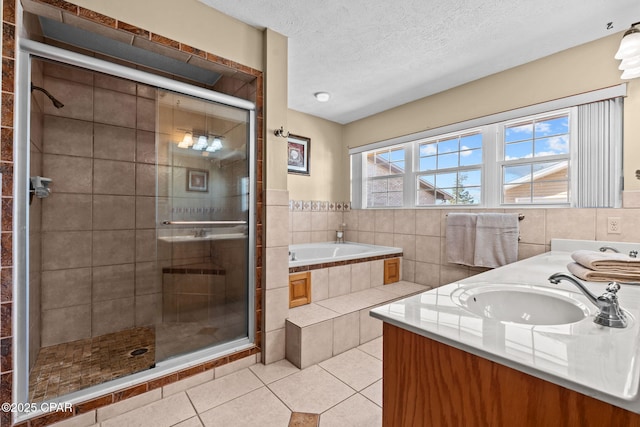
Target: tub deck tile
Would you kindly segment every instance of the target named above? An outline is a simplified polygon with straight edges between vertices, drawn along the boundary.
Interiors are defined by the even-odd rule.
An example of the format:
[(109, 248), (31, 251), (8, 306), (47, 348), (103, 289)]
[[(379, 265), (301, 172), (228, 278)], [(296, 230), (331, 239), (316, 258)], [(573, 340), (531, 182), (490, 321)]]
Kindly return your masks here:
[(309, 304), (294, 308), (289, 310), (289, 314), (288, 321), (300, 327), (304, 327), (332, 319), (340, 315), (340, 313), (315, 303), (311, 303)]

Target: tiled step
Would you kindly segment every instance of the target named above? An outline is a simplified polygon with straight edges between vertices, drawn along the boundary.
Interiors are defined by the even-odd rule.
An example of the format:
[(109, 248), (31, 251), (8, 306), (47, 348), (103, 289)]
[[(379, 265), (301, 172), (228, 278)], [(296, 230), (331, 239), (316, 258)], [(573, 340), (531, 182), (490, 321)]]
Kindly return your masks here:
[(382, 322), (369, 316), (369, 312), (372, 308), (412, 295), (426, 291), (429, 287), (410, 282), (402, 281), (396, 283), (375, 287), (344, 295), (323, 300), (291, 309), (286, 324), (286, 358), (297, 367), (302, 369), (325, 360), (376, 338), (382, 335)]

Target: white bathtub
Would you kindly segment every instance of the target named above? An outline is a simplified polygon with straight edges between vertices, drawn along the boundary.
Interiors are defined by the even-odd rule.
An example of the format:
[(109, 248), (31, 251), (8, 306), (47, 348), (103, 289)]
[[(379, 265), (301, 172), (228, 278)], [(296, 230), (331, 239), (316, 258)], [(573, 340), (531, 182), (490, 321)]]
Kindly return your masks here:
[[(372, 245), (356, 243), (331, 243), (294, 244), (289, 246), (289, 267), (295, 267), (359, 259), (402, 253), (402, 248)], [(291, 259), (295, 256), (295, 260)]]

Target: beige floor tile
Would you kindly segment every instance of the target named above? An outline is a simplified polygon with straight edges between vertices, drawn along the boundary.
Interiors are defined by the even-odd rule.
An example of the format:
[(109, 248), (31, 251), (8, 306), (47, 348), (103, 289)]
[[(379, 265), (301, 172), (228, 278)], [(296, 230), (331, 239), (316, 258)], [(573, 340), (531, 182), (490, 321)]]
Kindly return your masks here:
[(200, 417), (205, 427), (214, 426), (238, 426), (287, 427), (292, 412), (272, 393), (265, 387), (263, 387), (214, 408), (201, 414)]
[(360, 394), (361, 394), (382, 408), (382, 379), (381, 379), (361, 391)]
[(298, 368), (285, 359), (266, 365), (260, 363), (253, 365), (250, 369), (263, 383), (268, 384), (286, 377), (294, 373), (301, 372)]
[(180, 393), (142, 407), (107, 420), (101, 423), (101, 427), (128, 427), (141, 426), (168, 427), (193, 417), (196, 413), (187, 396), (185, 393)]
[(382, 426), (382, 409), (361, 395), (357, 394), (333, 407), (320, 415), (320, 427), (342, 427), (346, 426), (355, 427), (371, 427)]
[(188, 419), (177, 424), (171, 427), (203, 427), (203, 425), (199, 417), (196, 416)]
[(199, 385), (210, 381), (214, 379), (213, 370), (208, 370), (206, 371), (186, 378), (179, 381), (175, 382), (165, 385), (162, 389), (162, 393), (164, 397), (165, 397), (187, 390), (191, 389)]
[(318, 364), (323, 368), (357, 391), (361, 390), (382, 378), (382, 361), (362, 351), (355, 348)]
[(50, 425), (50, 427), (96, 427), (100, 425), (96, 423), (96, 412), (92, 411), (84, 414), (78, 415), (73, 417)]
[(298, 412), (321, 413), (347, 398), (355, 393), (355, 391), (324, 370), (315, 364), (313, 366), (268, 385), (269, 389), (293, 411)]
[(382, 346), (384, 338), (380, 337), (363, 344), (358, 347), (357, 348), (377, 358), (378, 359), (382, 360), (383, 354)]
[(217, 406), (250, 392), (263, 386), (262, 382), (247, 368), (237, 372), (195, 387), (187, 391), (187, 393), (198, 413), (202, 413)]

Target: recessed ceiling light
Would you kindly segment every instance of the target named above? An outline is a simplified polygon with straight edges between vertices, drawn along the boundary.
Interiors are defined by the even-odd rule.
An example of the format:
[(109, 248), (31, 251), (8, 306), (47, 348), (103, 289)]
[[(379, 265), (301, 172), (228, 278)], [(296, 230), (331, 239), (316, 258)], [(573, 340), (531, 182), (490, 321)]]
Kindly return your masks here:
[(314, 94), (314, 95), (319, 102), (327, 102), (330, 98), (330, 94), (327, 92), (318, 92)]

